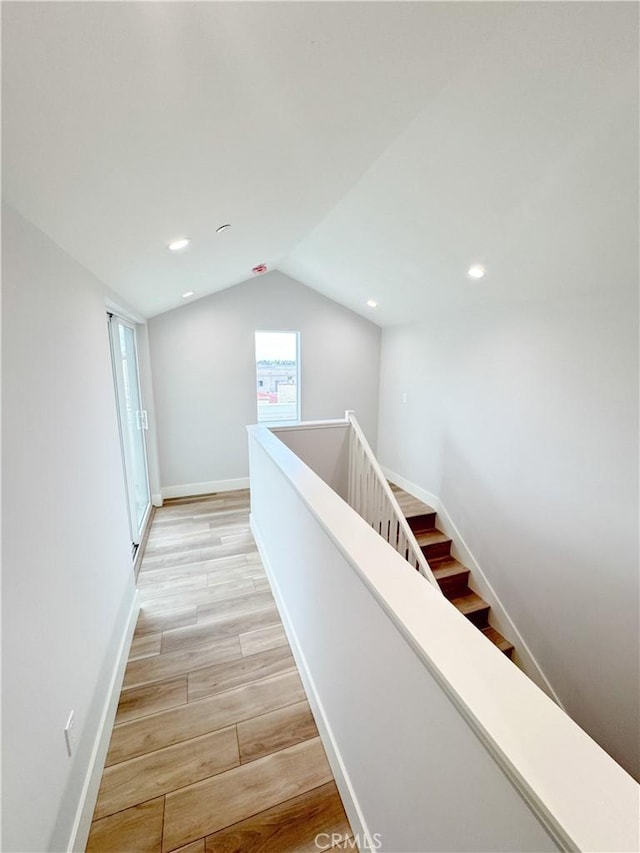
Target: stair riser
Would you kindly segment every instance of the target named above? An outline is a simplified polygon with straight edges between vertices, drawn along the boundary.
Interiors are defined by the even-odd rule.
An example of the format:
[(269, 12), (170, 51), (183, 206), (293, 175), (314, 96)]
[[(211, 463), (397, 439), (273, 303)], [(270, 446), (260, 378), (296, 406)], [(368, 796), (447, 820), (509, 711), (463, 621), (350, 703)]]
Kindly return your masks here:
[(464, 572), (457, 576), (449, 578), (437, 579), (438, 585), (447, 599), (451, 599), (465, 595), (469, 593), (468, 582), (469, 572)]
[(488, 623), (488, 619), (489, 607), (488, 609), (473, 612), (468, 614), (464, 614), (469, 621), (479, 628), (487, 627)]
[(451, 541), (446, 541), (444, 542), (439, 542), (421, 546), (421, 549), (427, 560), (434, 560), (450, 556)]
[(409, 525), (415, 535), (435, 528), (436, 512), (431, 513), (408, 518)]

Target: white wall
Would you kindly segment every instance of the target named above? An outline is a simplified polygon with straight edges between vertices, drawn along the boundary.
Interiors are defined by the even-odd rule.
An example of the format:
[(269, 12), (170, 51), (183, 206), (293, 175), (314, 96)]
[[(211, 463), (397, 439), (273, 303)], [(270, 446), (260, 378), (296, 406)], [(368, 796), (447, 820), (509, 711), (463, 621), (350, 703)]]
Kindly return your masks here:
[[(104, 291), (99, 282), (41, 233), (7, 207), (3, 209), (2, 293), (3, 301), (2, 356), (2, 531), (2, 715), (3, 851), (65, 850), (69, 842), (116, 660), (135, 594), (107, 332)], [(63, 731), (71, 708), (75, 710), (78, 745), (74, 756), (67, 756)]]
[(186, 485), (184, 493), (190, 492), (189, 484), (212, 484), (248, 477), (246, 425), (256, 423), (255, 362), (255, 330), (292, 330), (301, 332), (301, 412), (303, 421), (343, 417), (345, 409), (354, 409), (373, 446), (376, 440), (380, 330), (377, 326), (278, 272), (274, 271), (149, 320), (149, 337), (153, 374), (162, 488)]
[(344, 424), (331, 425), (327, 424), (319, 425), (304, 424), (296, 427), (272, 428), (272, 432), (345, 501), (348, 496), (350, 423), (345, 421)]
[(638, 352), (637, 295), (620, 281), (584, 300), (561, 300), (511, 307), (383, 331), (379, 456), (387, 467), (440, 498), (569, 713), (632, 774), (638, 775), (639, 626), (638, 621)]

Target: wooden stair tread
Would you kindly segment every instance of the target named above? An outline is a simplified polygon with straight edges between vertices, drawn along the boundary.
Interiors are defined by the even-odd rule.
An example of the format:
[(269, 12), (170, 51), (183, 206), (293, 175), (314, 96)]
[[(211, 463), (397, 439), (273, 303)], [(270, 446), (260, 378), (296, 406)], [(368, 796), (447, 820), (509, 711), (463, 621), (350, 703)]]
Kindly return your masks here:
[(435, 578), (438, 580), (449, 578), (462, 574), (469, 574), (470, 570), (454, 558), (437, 559), (430, 562), (430, 567)]
[(481, 628), (483, 634), (495, 645), (503, 652), (511, 654), (515, 647), (492, 626), (488, 626), (482, 629)]
[(436, 528), (435, 528), (418, 533), (415, 536), (416, 540), (420, 546), (440, 543), (451, 542), (451, 539), (444, 533)]
[(424, 514), (435, 514), (436, 510), (389, 481), (389, 485), (403, 513), (407, 519)]
[(479, 596), (472, 592), (468, 594), (451, 599), (451, 603), (462, 613), (466, 615), (490, 609), (490, 605)]
[(420, 505), (411, 508), (405, 509), (399, 501), (400, 508), (402, 509), (404, 514), (407, 519), (411, 519), (418, 516), (425, 515), (436, 515), (436, 510), (423, 503), (415, 501)]

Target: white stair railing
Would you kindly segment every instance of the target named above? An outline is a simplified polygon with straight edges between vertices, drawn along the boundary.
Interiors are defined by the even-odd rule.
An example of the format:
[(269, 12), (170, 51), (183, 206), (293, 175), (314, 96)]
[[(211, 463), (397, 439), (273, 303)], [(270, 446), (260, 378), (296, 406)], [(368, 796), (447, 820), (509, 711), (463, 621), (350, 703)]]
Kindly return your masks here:
[(350, 423), (349, 448), (348, 504), (369, 524), (400, 554), (431, 583), (440, 591), (439, 586), (407, 520), (403, 513), (357, 420), (354, 412), (347, 410), (344, 417)]

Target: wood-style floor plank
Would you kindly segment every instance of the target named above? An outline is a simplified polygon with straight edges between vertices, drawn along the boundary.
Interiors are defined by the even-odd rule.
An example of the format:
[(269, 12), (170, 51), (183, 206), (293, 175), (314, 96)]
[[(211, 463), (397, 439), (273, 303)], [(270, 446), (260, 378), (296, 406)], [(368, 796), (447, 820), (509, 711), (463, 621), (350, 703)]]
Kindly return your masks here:
[(334, 782), (329, 782), (290, 800), (276, 805), (270, 809), (206, 837), (206, 853), (294, 853), (317, 853), (331, 848), (333, 839), (350, 837), (351, 830)]
[(125, 688), (140, 686), (154, 681), (165, 680), (184, 672), (189, 672), (210, 666), (214, 664), (227, 662), (241, 657), (240, 638), (231, 636), (220, 639), (215, 645), (198, 646), (131, 661), (126, 668), (123, 684)]
[[(186, 574), (180, 577), (175, 576), (166, 578), (158, 578), (159, 572), (154, 572), (155, 578), (150, 582), (146, 582), (143, 576), (143, 581), (138, 583), (143, 602), (150, 602), (158, 598), (162, 598), (167, 595), (174, 595), (181, 590), (196, 590), (208, 586), (208, 575), (204, 572), (200, 574)], [(234, 576), (225, 579), (230, 581), (236, 579)]]
[(120, 724), (127, 721), (142, 717), (187, 703), (187, 673), (174, 678), (164, 681), (158, 681), (139, 687), (122, 690), (117, 710), (115, 724)]
[(198, 605), (194, 605), (180, 608), (168, 612), (164, 609), (155, 609), (149, 606), (142, 606), (134, 634), (136, 638), (145, 634), (159, 632), (196, 623), (198, 618)]
[(243, 565), (234, 569), (218, 569), (208, 572), (207, 577), (207, 585), (213, 586), (217, 584), (234, 578), (239, 579), (250, 579), (254, 580), (258, 579), (262, 580), (265, 576), (263, 569), (255, 563), (248, 562)]
[(282, 646), (288, 646), (288, 642), (282, 623), (268, 626), (241, 633), (239, 636), (242, 654), (244, 657), (252, 655)]
[(198, 574), (241, 567), (248, 564), (248, 554), (238, 554), (230, 557), (178, 564), (174, 564), (157, 567), (143, 565), (140, 572), (139, 585), (145, 585), (149, 583), (153, 583), (155, 579), (163, 580), (171, 576), (179, 578), (192, 573)]
[(205, 853), (205, 839), (203, 838), (191, 843), (176, 849), (171, 853)]
[(215, 560), (184, 564), (179, 566), (166, 566), (159, 568), (141, 570), (138, 580), (138, 586), (142, 589), (152, 586), (159, 582), (175, 582), (177, 590), (185, 578), (189, 578), (193, 575), (198, 576), (212, 574), (232, 573), (231, 578), (236, 577), (235, 572), (244, 569), (254, 567), (246, 561), (243, 554), (243, 559), (228, 565), (226, 560), (220, 561)]
[(106, 768), (103, 775), (94, 816), (100, 818), (201, 780), (240, 764), (236, 731), (235, 727), (230, 727), (125, 761)]
[[(207, 557), (201, 556), (201, 550), (196, 551), (188, 551), (167, 555), (157, 554), (153, 556), (143, 556), (141, 563), (141, 573), (150, 568), (157, 569), (164, 567), (173, 567), (187, 564), (200, 563), (205, 561)], [(220, 557), (225, 555), (212, 553), (208, 558), (212, 559), (218, 556)]]
[(163, 851), (170, 851), (175, 847), (210, 834), (328, 782), (333, 778), (320, 741), (316, 738), (267, 756), (166, 795)]
[(147, 542), (151, 543), (159, 540), (164, 539), (168, 536), (175, 537), (183, 534), (202, 533), (206, 532), (210, 529), (209, 524), (205, 521), (196, 521), (191, 518), (181, 520), (167, 519), (154, 524), (151, 530)]
[(265, 608), (238, 615), (231, 615), (218, 619), (214, 619), (191, 626), (165, 631), (162, 640), (162, 652), (166, 652), (218, 641), (226, 637), (239, 637), (242, 653), (246, 656), (243, 645), (243, 635), (265, 628), (280, 627), (280, 619), (276, 606), (273, 604)]
[(244, 686), (162, 712), (135, 720), (115, 727), (109, 748), (107, 766), (199, 736), (301, 701), (306, 698), (297, 670), (292, 670), (284, 674), (258, 680)]
[(241, 762), (246, 763), (301, 742), (318, 736), (318, 731), (307, 700), (247, 720), (238, 724), (237, 729)]
[(189, 590), (178, 590), (164, 589), (155, 594), (146, 587), (140, 591), (142, 602), (157, 607), (163, 606), (167, 609), (181, 609), (192, 604), (198, 605), (215, 602), (220, 599), (231, 598), (243, 591), (248, 593), (255, 592), (255, 587), (251, 578), (242, 578), (214, 584), (209, 584), (204, 588)]
[(164, 795), (155, 799), (101, 819), (93, 821), (85, 853), (114, 853), (125, 850), (129, 853), (160, 853), (161, 849), (164, 814)]
[(142, 658), (152, 656), (160, 653), (161, 647), (162, 635), (161, 631), (156, 633), (144, 634), (134, 638), (130, 649), (129, 658), (129, 662)]
[(251, 591), (235, 597), (217, 601), (213, 604), (200, 604), (197, 609), (197, 621), (199, 622), (234, 614), (238, 615), (260, 609), (275, 604), (270, 588), (258, 591)]
[(155, 513), (137, 581), (142, 604), (130, 653), (87, 848), (90, 853), (202, 853), (207, 843), (215, 850), (304, 851), (316, 835), (349, 837), (350, 832), (262, 563), (249, 528), (249, 495), (247, 490), (169, 502)]
[(295, 662), (288, 646), (281, 646), (271, 650), (242, 658), (189, 673), (188, 682), (188, 698), (189, 702), (271, 675), (275, 675), (295, 668)]

